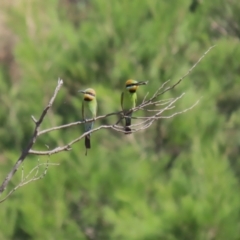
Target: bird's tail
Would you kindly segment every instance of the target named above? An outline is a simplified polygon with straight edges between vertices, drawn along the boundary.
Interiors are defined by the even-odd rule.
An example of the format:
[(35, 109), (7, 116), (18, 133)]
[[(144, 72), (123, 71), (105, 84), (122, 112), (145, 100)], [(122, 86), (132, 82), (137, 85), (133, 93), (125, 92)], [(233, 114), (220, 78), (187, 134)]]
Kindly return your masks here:
[(125, 134), (131, 134), (132, 132), (131, 133), (131, 128), (128, 126), (131, 126), (131, 115), (126, 118), (125, 119), (126, 124), (125, 125)]
[(91, 147), (90, 138), (90, 134), (89, 134), (85, 136), (85, 145), (86, 149), (90, 149)]

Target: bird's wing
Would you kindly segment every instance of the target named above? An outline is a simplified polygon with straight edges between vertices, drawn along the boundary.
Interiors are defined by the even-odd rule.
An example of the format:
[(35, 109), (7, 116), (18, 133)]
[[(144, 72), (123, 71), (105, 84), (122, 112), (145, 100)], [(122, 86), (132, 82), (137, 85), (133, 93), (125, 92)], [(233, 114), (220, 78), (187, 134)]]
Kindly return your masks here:
[(95, 104), (97, 104), (95, 106), (94, 117), (96, 117), (97, 113), (97, 109), (98, 107), (97, 100)]
[(88, 105), (88, 109), (89, 109), (88, 113), (89, 112), (86, 117), (87, 118), (94, 118), (96, 117), (97, 107), (97, 101), (95, 101), (95, 99), (93, 100), (92, 101), (87, 103)]
[(123, 97), (124, 93), (122, 91), (121, 98), (121, 107), (123, 111)]
[(84, 99), (82, 102), (82, 118), (85, 119), (84, 112)]

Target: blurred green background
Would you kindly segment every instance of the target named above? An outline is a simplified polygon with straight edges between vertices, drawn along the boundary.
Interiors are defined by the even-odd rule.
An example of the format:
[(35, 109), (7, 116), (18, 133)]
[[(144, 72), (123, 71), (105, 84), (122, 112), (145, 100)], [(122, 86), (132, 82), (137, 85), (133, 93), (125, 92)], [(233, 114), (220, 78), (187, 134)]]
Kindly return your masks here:
[[(61, 165), (50, 167), (44, 179), (30, 184), (16, 191), (10, 198), (0, 205), (0, 239), (39, 240), (69, 239), (151, 240), (240, 240), (240, 108), (240, 49), (239, 45), (240, 31), (240, 0), (184, 0), (180, 1), (148, 0), (45, 0), (1, 0), (0, 5), (0, 138), (0, 177), (2, 182), (31, 136), (34, 126), (30, 116), (38, 117), (52, 95), (59, 76), (65, 82), (43, 124), (42, 129), (80, 120), (81, 114), (81, 97), (76, 90), (94, 87), (98, 96), (98, 115), (120, 110), (120, 94), (127, 79), (149, 80), (149, 85), (139, 88), (139, 102), (146, 92), (152, 93), (169, 78), (172, 84), (182, 77), (210, 46), (217, 45), (178, 87), (160, 98), (176, 97), (185, 92), (185, 96), (177, 103), (173, 112), (185, 109), (201, 98), (200, 102), (193, 110), (173, 118), (160, 120), (148, 129), (129, 136), (109, 130), (101, 130), (92, 135), (92, 148), (86, 158), (83, 140), (74, 145), (72, 151), (51, 156), (50, 161)], [(66, 143), (82, 134), (82, 126), (54, 132), (41, 136), (33, 149), (47, 150), (45, 144), (52, 148)], [(47, 161), (49, 157), (29, 155), (23, 165), (26, 173), (36, 165)], [(21, 180), (21, 168), (13, 178), (5, 194)], [(95, 122), (95, 126), (113, 123), (117, 116)]]

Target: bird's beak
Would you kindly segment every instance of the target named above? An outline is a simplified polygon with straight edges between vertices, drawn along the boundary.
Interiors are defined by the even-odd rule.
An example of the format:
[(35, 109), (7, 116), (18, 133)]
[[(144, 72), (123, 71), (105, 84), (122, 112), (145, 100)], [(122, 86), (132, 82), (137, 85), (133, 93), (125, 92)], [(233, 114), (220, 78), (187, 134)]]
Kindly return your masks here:
[(77, 92), (83, 93), (84, 95), (85, 91), (86, 90), (80, 90)]
[(147, 85), (148, 81), (142, 81), (137, 83), (138, 87), (140, 85)]

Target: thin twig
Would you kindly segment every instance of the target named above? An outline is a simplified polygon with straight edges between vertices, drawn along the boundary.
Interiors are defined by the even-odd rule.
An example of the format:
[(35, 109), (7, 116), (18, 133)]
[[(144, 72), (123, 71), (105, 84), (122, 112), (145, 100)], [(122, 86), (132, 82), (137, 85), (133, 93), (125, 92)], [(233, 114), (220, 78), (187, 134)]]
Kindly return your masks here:
[[(49, 156), (63, 151), (67, 151), (71, 150), (71, 146), (82, 139), (88, 134), (98, 131), (101, 129), (111, 129), (118, 132), (126, 133), (125, 128), (118, 125), (123, 119), (129, 117), (126, 115), (130, 112), (135, 112), (140, 110), (149, 112), (151, 116), (143, 117), (134, 117), (134, 119), (142, 120), (138, 123), (130, 126), (132, 129), (131, 133), (134, 133), (145, 129), (149, 127), (157, 120), (163, 118), (170, 118), (178, 114), (180, 114), (192, 109), (199, 101), (190, 107), (182, 111), (176, 112), (171, 115), (167, 116), (161, 115), (166, 111), (170, 110), (174, 107), (174, 103), (178, 101), (184, 94), (176, 98), (162, 100), (158, 100), (158, 97), (166, 92), (171, 90), (181, 83), (182, 80), (187, 77), (206, 55), (214, 46), (212, 46), (205, 52), (193, 66), (189, 69), (187, 73), (180, 78), (177, 82), (170, 86), (166, 88), (165, 87), (169, 80), (163, 83), (147, 101), (148, 93), (145, 96), (141, 104), (134, 108), (130, 109), (128, 113), (121, 111), (111, 113), (96, 117), (96, 118), (80, 121), (75, 122), (39, 131), (40, 126), (49, 109), (52, 105), (63, 83), (63, 82), (60, 78), (53, 95), (48, 104), (43, 111), (38, 121), (34, 116), (30, 116), (35, 124), (35, 128), (33, 132), (32, 136), (26, 148), (22, 152), (19, 158), (10, 172), (5, 179), (0, 187), (0, 196), (6, 188), (9, 182), (24, 160), (28, 154), (43, 155), (47, 155)], [(71, 141), (67, 144), (61, 147), (59, 146), (53, 149), (46, 151), (37, 151), (32, 149), (32, 148), (36, 141), (38, 136), (45, 134), (49, 132), (71, 127), (89, 122), (95, 121), (109, 117), (115, 115), (119, 117), (115, 124), (109, 125), (102, 125), (83, 134), (79, 137)], [(39, 180), (40, 176), (38, 176), (40, 163), (24, 178), (24, 169), (22, 166), (22, 180), (20, 184), (8, 193), (8, 195), (2, 200), (0, 202), (4, 201), (7, 197), (11, 195), (16, 189), (32, 181)], [(35, 171), (35, 175), (29, 180), (26, 179)], [(42, 178), (47, 171), (48, 165), (46, 165), (46, 169), (42, 175), (41, 174)], [(157, 109), (159, 106), (164, 108)]]
[(58, 83), (53, 95), (48, 104), (43, 111), (38, 121), (33, 117), (31, 118), (34, 120), (35, 124), (35, 128), (32, 136), (27, 146), (22, 152), (19, 158), (12, 169), (3, 182), (0, 187), (0, 196), (2, 194), (9, 182), (24, 160), (29, 153), (29, 151), (32, 147), (36, 141), (38, 134), (39, 128), (50, 107), (51, 107), (63, 83), (63, 80), (59, 79), (58, 82)]
[[(0, 200), (0, 203), (4, 202), (4, 201), (18, 189), (25, 185), (38, 180), (42, 179), (46, 174), (46, 172), (48, 168), (48, 166), (57, 166), (60, 164), (56, 163), (52, 163), (46, 162), (48, 163), (43, 163), (39, 164), (32, 169), (28, 174), (26, 177), (22, 178), (20, 183), (9, 192), (4, 198)], [(43, 173), (38, 176), (37, 175), (39, 168), (41, 165), (45, 165), (46, 167)], [(27, 180), (31, 173), (36, 170), (37, 170), (33, 178)]]

